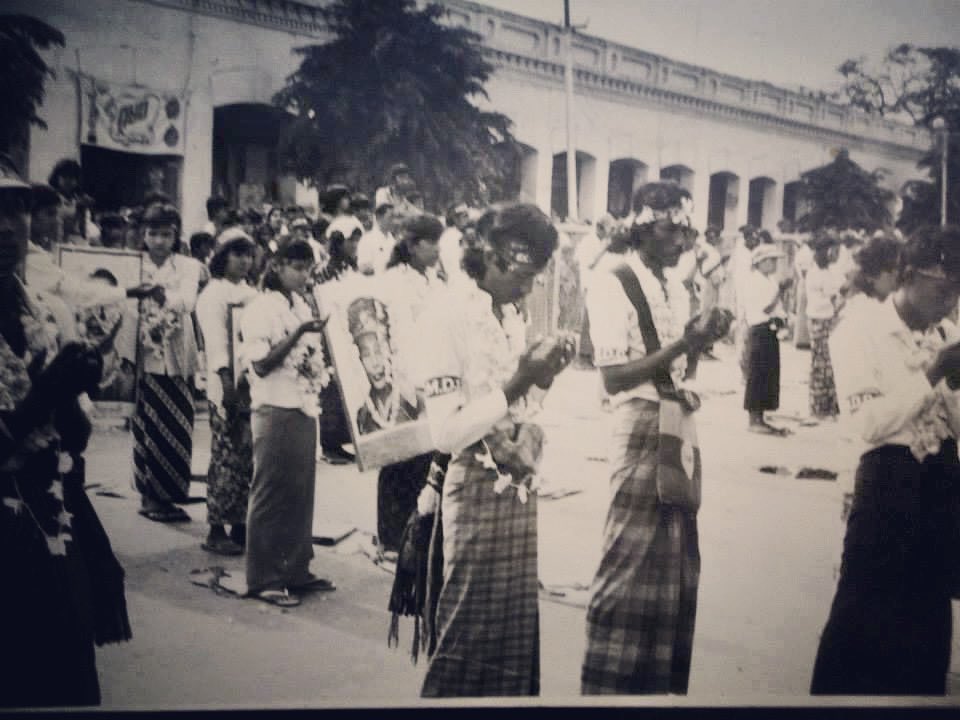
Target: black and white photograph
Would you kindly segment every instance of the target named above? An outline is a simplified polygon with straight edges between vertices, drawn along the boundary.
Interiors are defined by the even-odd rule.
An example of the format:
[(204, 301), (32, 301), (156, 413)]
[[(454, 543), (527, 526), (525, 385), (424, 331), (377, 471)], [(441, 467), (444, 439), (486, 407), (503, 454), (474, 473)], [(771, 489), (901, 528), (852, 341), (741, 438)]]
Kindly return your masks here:
[(418, 393), (414, 378), (407, 370), (411, 364), (400, 357), (396, 325), (388, 299), (378, 291), (374, 280), (357, 275), (338, 288), (337, 303), (332, 308), (325, 332), (342, 395), (345, 415), (349, 423), (359, 469), (366, 470), (396, 463), (434, 450), (422, 391)]
[(0, 6), (0, 535), (1, 708), (8, 711), (389, 710), (649, 711), (960, 707), (960, 0), (5, 0)]

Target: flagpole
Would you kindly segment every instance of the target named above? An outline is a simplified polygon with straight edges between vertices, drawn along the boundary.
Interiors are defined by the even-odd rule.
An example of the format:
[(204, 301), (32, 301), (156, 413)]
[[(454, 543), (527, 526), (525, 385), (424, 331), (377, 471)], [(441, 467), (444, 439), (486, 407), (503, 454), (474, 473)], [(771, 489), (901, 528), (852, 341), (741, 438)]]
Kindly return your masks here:
[(572, 39), (573, 29), (570, 20), (570, 0), (564, 0), (565, 72), (566, 130), (566, 153), (567, 219), (572, 222), (578, 220), (578, 203), (576, 161), (576, 151), (574, 139), (573, 99), (574, 91)]

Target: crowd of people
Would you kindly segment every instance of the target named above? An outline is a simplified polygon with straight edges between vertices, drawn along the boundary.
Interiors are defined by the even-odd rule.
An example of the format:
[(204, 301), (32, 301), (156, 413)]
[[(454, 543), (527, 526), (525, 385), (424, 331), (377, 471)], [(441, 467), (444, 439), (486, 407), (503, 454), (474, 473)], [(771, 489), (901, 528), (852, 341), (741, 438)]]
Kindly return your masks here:
[[(383, 372), (381, 307), (371, 300), (350, 307), (348, 324), (371, 383), (360, 426), (373, 430), (425, 411), (435, 448), (379, 470), (376, 537), (381, 554), (399, 568), (389, 610), (415, 616), (429, 659), (422, 697), (537, 695), (540, 675), (536, 477), (545, 439), (535, 415), (556, 377), (588, 346), (611, 414), (610, 504), (586, 617), (587, 647), (580, 676), (583, 694), (687, 693), (695, 633), (700, 566), (697, 518), (703, 474), (696, 436), (696, 365), (732, 337), (741, 363), (748, 431), (786, 437), (764, 414), (779, 408), (780, 341), (798, 316), (806, 316), (811, 335), (810, 410), (818, 420), (848, 413), (860, 423), (864, 443), (847, 529), (840, 580), (814, 668), (811, 692), (849, 694), (944, 694), (950, 646), (950, 598), (959, 589), (960, 475), (955, 433), (960, 426), (960, 345), (954, 320), (960, 295), (960, 231), (929, 227), (910, 236), (819, 233), (798, 251), (794, 275), (784, 275), (783, 250), (768, 233), (745, 226), (731, 253), (722, 248), (719, 228), (693, 229), (691, 196), (677, 183), (651, 182), (637, 190), (627, 217), (604, 217), (578, 251), (586, 315), (581, 343), (564, 334), (528, 340), (522, 303), (558, 249), (559, 231), (541, 209), (524, 203), (452, 207), (443, 220), (427, 212), (408, 168), (397, 164), (373, 201), (341, 184), (323, 190), (319, 212), (277, 207), (238, 212), (219, 196), (207, 201), (209, 225), (184, 239), (181, 216), (171, 199), (155, 192), (138, 211), (102, 214), (81, 193), (77, 163), (61, 162), (48, 184), (28, 184), (6, 158), (0, 158), (0, 494), (0, 549), (13, 591), (0, 600), (14, 669), (0, 689), (0, 706), (97, 704), (99, 696), (93, 646), (130, 639), (121, 568), (82, 488), (91, 401), (105, 375), (105, 357), (124, 325), (120, 312), (95, 343), (78, 333), (78, 320), (134, 297), (139, 305), (132, 472), (144, 519), (164, 523), (191, 520), (179, 505), (188, 500), (198, 387), (206, 396), (212, 433), (205, 551), (245, 557), (247, 596), (284, 608), (297, 607), (304, 593), (336, 590), (336, 582), (310, 572), (317, 464), (355, 461), (336, 370), (323, 332), (337, 285), (360, 273), (374, 279), (391, 314), (390, 341), (421, 393), (406, 399)], [(63, 274), (49, 253), (56, 243), (83, 243), (142, 252), (142, 278), (130, 288)], [(239, 306), (240, 366), (231, 362), (232, 317)]]

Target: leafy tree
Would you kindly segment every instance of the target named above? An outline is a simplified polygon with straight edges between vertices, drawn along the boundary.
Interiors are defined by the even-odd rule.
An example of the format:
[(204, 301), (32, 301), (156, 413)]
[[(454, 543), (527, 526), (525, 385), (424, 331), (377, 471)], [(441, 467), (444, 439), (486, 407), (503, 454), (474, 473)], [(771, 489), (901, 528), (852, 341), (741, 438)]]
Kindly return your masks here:
[[(955, 222), (960, 218), (960, 121), (960, 48), (937, 47), (933, 48), (901, 44), (888, 52), (878, 66), (869, 68), (864, 59), (848, 60), (838, 68), (846, 79), (845, 93), (849, 103), (870, 113), (908, 120), (931, 131), (935, 117), (943, 117), (952, 133), (948, 156), (948, 217)], [(942, 146), (935, 140), (929, 152), (917, 164), (928, 171), (932, 181), (923, 187), (912, 180), (900, 190), (904, 205), (897, 225), (908, 232), (920, 224), (935, 222), (939, 219)]]
[(45, 128), (45, 122), (36, 114), (44, 99), (44, 82), (54, 74), (39, 54), (38, 49), (47, 49), (54, 45), (64, 46), (64, 36), (58, 30), (35, 18), (26, 15), (8, 14), (0, 16), (0, 96), (0, 151), (9, 152), (25, 144), (28, 129), (30, 124)]
[(802, 173), (800, 193), (803, 199), (803, 211), (797, 222), (798, 231), (809, 232), (824, 229), (872, 231), (891, 224), (892, 218), (886, 204), (894, 198), (894, 193), (879, 186), (885, 172), (881, 169), (869, 173), (850, 159), (847, 151), (843, 148), (831, 163)]
[(295, 115), (281, 136), (280, 155), (301, 179), (318, 186), (337, 181), (369, 190), (383, 183), (390, 164), (407, 163), (429, 203), (442, 208), (451, 202), (497, 200), (509, 192), (512, 170), (520, 155), (510, 131), (511, 121), (502, 114), (481, 110), (473, 101), (487, 97), (484, 86), (494, 68), (483, 57), (479, 35), (464, 28), (448, 26), (440, 22), (447, 11), (435, 3), (418, 10), (415, 0), (336, 0), (321, 11), (333, 37), (328, 42), (296, 49), (303, 61), (273, 101)]

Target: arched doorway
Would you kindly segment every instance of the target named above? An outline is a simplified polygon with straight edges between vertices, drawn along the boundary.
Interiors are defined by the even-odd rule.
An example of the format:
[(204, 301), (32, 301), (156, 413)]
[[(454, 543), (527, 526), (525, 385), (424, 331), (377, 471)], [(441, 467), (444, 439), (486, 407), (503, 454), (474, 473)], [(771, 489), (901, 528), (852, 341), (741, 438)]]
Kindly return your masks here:
[[(577, 150), (576, 156), (577, 193), (578, 201), (577, 215), (580, 220), (592, 220), (594, 212), (594, 187), (596, 180), (596, 158), (588, 153)], [(567, 194), (566, 151), (553, 155), (551, 193), (551, 212), (555, 217), (565, 218), (569, 217)]]
[(748, 192), (748, 223), (759, 228), (768, 228), (774, 226), (776, 210), (774, 206), (776, 181), (768, 177), (758, 177), (750, 180)]
[(499, 144), (497, 148), (506, 166), (506, 177), (499, 197), (494, 197), (494, 201), (505, 200), (532, 203), (536, 203), (538, 151), (525, 143), (516, 142), (511, 148), (504, 143)]
[(287, 204), (295, 202), (295, 183), (293, 178), (283, 172), (278, 160), (277, 145), (281, 129), (289, 120), (288, 114), (273, 106), (257, 103), (243, 103), (222, 106), (214, 108), (213, 141), (212, 194), (226, 197), (236, 208), (259, 207), (265, 202)]
[(790, 224), (795, 226), (802, 214), (801, 189), (801, 184), (798, 180), (784, 184), (783, 191), (782, 218)]
[(610, 163), (609, 170), (607, 200), (607, 212), (618, 218), (626, 216), (630, 212), (634, 192), (647, 181), (648, 167), (644, 162), (631, 158), (622, 158), (614, 160)]
[(717, 225), (721, 230), (735, 228), (737, 208), (739, 203), (739, 177), (734, 173), (727, 171), (722, 171), (710, 175), (708, 206), (708, 223)]
[(664, 181), (675, 182), (692, 194), (694, 189), (694, 171), (685, 165), (679, 164), (675, 164), (662, 167), (660, 173), (660, 179)]

